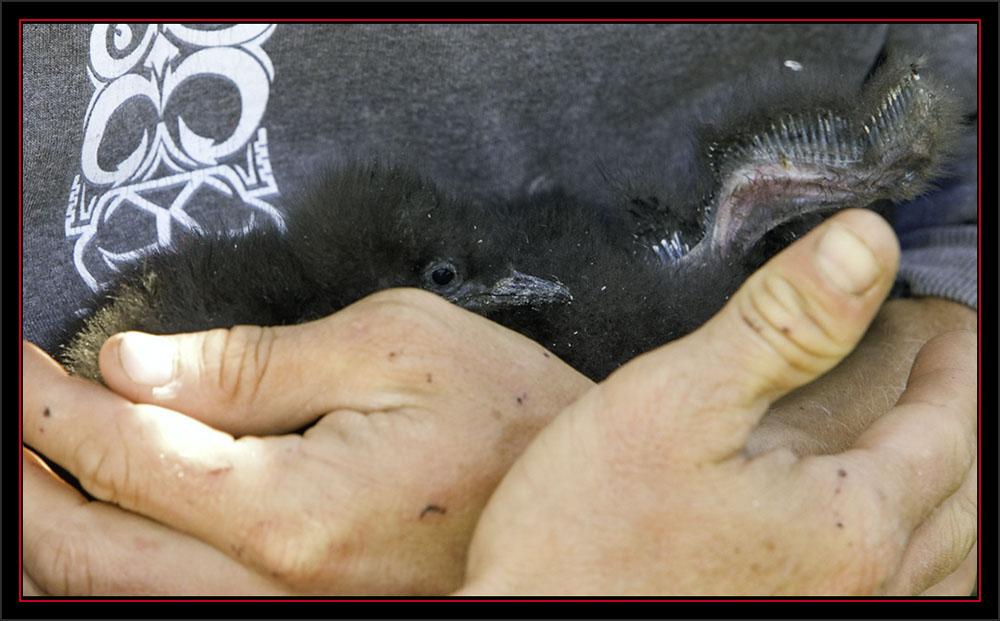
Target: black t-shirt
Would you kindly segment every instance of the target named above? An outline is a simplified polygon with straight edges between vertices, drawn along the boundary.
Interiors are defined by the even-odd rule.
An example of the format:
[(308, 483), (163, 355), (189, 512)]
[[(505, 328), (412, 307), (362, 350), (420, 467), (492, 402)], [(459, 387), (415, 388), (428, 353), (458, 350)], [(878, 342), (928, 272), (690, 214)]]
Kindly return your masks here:
[[(835, 72), (861, 84), (888, 41), (899, 40), (932, 54), (929, 64), (961, 95), (967, 116), (976, 114), (976, 25), (781, 24), (249, 24), (217, 26), (155, 25), (24, 24), (23, 29), (23, 336), (53, 353), (67, 319), (81, 312), (99, 288), (114, 279), (117, 267), (191, 229), (237, 229), (283, 219), (290, 200), (326, 164), (380, 156), (416, 169), (450, 192), (478, 201), (509, 200), (558, 186), (577, 196), (601, 196), (603, 183), (597, 164), (639, 170), (680, 188), (686, 181), (695, 152), (691, 130), (729, 104), (734, 85), (750, 75), (796, 72), (809, 76)], [(904, 248), (901, 274), (913, 292), (976, 304), (976, 135), (972, 127), (962, 144), (954, 175), (937, 192), (902, 209), (896, 223)]]

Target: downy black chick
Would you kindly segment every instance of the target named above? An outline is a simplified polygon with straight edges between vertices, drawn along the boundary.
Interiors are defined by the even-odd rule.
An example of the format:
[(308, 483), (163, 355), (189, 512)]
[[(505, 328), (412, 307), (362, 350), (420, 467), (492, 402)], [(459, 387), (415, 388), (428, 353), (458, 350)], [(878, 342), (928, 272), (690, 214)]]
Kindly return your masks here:
[[(890, 206), (906, 202), (931, 189), (933, 180), (946, 172), (948, 159), (963, 126), (957, 102), (949, 89), (925, 74), (922, 59), (890, 54), (860, 90), (848, 90), (834, 81), (797, 92), (778, 87), (738, 114), (726, 109), (722, 118), (699, 133), (702, 164), (710, 179), (702, 200), (667, 203), (660, 194), (626, 193), (625, 202), (633, 244), (612, 241), (613, 249), (578, 227), (571, 238), (546, 235), (527, 245), (521, 265), (535, 274), (556, 274), (574, 298), (566, 304), (501, 310), (492, 318), (539, 341), (596, 381), (633, 357), (693, 331), (717, 312), (750, 274), (833, 212), (852, 207), (867, 207), (885, 213)], [(573, 209), (541, 198), (534, 207), (551, 213), (550, 218), (572, 218)], [(532, 248), (546, 252), (537, 264), (532, 262)], [(573, 254), (582, 238), (584, 251)]]
[(704, 162), (712, 181), (704, 200), (670, 206), (657, 196), (629, 195), (617, 209), (589, 205), (556, 191), (523, 203), (487, 205), (448, 199), (429, 182), (396, 167), (358, 165), (329, 173), (288, 215), (287, 234), (265, 228), (237, 236), (197, 236), (149, 256), (125, 272), (63, 349), (63, 361), (71, 373), (98, 380), (97, 353), (109, 335), (126, 329), (170, 334), (239, 324), (282, 325), (323, 317), (377, 290), (401, 286), (422, 287), (535, 339), (592, 379), (600, 380), (632, 357), (692, 331), (714, 314), (754, 269), (824, 217), (842, 208), (906, 201), (925, 191), (942, 166), (959, 121), (947, 91), (923, 77), (918, 60), (887, 61), (860, 92), (830, 100), (814, 97), (731, 118), (702, 134)]
[(100, 379), (96, 355), (108, 336), (127, 329), (159, 334), (187, 332), (244, 324), (287, 325), (322, 318), (376, 291), (396, 287), (422, 287), (464, 307), (484, 314), (503, 306), (557, 303), (571, 299), (564, 285), (517, 271), (507, 256), (514, 230), (499, 211), (487, 213), (467, 202), (448, 200), (430, 183), (405, 170), (376, 163), (330, 171), (297, 202), (286, 221), (286, 233), (271, 227), (253, 229), (238, 235), (191, 233), (172, 247), (154, 251), (126, 269), (88, 317), (62, 348), (62, 360), (70, 373), (92, 379)]

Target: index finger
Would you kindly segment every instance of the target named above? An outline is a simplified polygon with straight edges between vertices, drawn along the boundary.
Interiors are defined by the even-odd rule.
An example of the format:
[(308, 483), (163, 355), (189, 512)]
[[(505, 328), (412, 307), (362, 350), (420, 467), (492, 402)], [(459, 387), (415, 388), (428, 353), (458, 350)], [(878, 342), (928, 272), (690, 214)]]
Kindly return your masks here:
[(877, 421), (858, 439), (854, 449), (841, 455), (843, 459), (856, 463), (871, 474), (880, 497), (885, 497), (884, 506), (891, 510), (908, 534), (918, 525), (943, 501), (953, 494), (962, 484), (975, 461), (977, 452), (977, 338), (974, 333), (964, 331), (945, 334), (931, 340), (920, 352), (911, 371), (907, 388), (894, 409)]
[(99, 502), (88, 502), (52, 474), (37, 456), (24, 449), (22, 460), (23, 484), (23, 526), (22, 545), (25, 595), (106, 595), (129, 594), (163, 595), (284, 594), (282, 589), (209, 545), (142, 516)]
[[(285, 506), (272, 490), (284, 491), (272, 481), (289, 468), (276, 466), (275, 461), (296, 456), (300, 435), (262, 439), (249, 437), (240, 440), (172, 410), (155, 406), (134, 404), (96, 384), (67, 375), (37, 347), (23, 343), (23, 441), (71, 471), (87, 491), (99, 499), (112, 502), (204, 540), (226, 553), (259, 568), (272, 565), (263, 555), (267, 534), (283, 538), (292, 529), (304, 546), (331, 539), (326, 531), (343, 527), (344, 521), (329, 510), (349, 503), (330, 503), (323, 506), (323, 523), (316, 521), (310, 497), (297, 504), (302, 513), (291, 515), (265, 533), (254, 533), (255, 528), (275, 522), (271, 515), (275, 506)], [(265, 487), (272, 503), (259, 502)], [(329, 495), (344, 487), (330, 484)]]
[[(232, 468), (234, 437), (171, 410), (149, 405), (137, 405), (96, 384), (69, 376), (34, 344), (24, 342), (22, 355), (23, 373), (22, 430), (24, 441), (75, 474), (87, 490), (97, 498), (127, 506), (140, 504), (137, 494), (126, 491), (134, 481), (129, 479), (130, 470), (153, 456), (161, 462), (175, 460), (177, 464), (168, 480), (158, 481), (156, 486), (172, 485), (186, 469), (226, 470)], [(148, 473), (153, 477), (160, 468)]]

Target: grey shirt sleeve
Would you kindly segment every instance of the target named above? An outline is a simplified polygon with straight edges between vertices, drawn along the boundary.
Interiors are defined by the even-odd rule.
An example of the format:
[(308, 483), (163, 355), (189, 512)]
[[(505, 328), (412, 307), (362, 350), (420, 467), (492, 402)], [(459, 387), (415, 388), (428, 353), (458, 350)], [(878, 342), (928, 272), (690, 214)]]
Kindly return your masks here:
[(939, 297), (962, 303), (974, 309), (978, 309), (978, 277), (977, 227), (973, 224), (924, 229), (901, 237), (901, 243), (905, 248), (902, 253), (899, 277), (906, 282), (912, 295)]

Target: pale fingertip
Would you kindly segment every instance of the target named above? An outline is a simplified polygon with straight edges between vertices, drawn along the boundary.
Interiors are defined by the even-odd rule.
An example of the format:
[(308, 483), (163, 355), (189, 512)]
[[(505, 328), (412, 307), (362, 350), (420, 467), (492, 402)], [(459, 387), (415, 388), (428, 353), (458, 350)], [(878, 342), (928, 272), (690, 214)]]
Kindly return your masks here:
[(816, 262), (818, 268), (831, 284), (844, 293), (855, 295), (861, 294), (875, 284), (883, 269), (870, 247), (851, 230), (837, 222), (830, 222), (817, 247)]
[(174, 379), (176, 368), (177, 347), (173, 340), (168, 337), (162, 337), (136, 332), (128, 332), (117, 337), (118, 362), (127, 376), (133, 383), (150, 387), (163, 387)]

